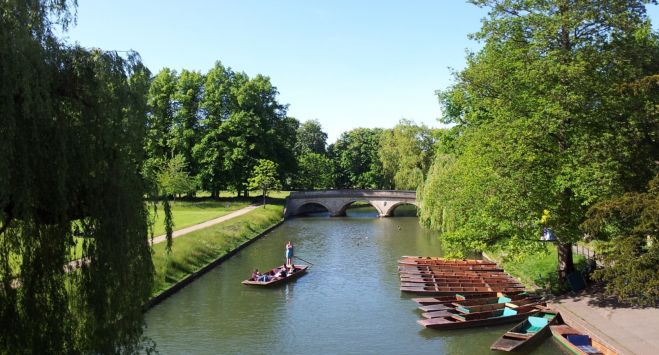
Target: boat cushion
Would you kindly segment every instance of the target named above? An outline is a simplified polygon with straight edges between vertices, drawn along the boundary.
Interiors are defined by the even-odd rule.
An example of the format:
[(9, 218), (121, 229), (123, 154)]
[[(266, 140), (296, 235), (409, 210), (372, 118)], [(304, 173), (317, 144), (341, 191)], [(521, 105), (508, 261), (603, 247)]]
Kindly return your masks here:
[(497, 303), (505, 303), (513, 301), (510, 298), (506, 297), (499, 297)]
[(470, 313), (470, 309), (466, 307), (462, 306), (458, 306), (456, 309), (461, 312), (466, 313)]
[(581, 346), (577, 346), (577, 348), (587, 354), (592, 354), (594, 355), (601, 354), (599, 355), (604, 354), (595, 348), (589, 345), (583, 345)]
[(590, 337), (586, 335), (576, 334), (569, 334), (571, 335), (567, 335), (567, 340), (571, 343), (577, 346), (589, 346), (591, 345), (591, 341)]
[(531, 316), (527, 318), (530, 325), (526, 332), (533, 333), (537, 332), (541, 330), (548, 324), (547, 319), (539, 317), (537, 317)]
[(517, 311), (509, 308), (507, 307), (505, 307), (503, 311), (502, 316), (509, 316), (516, 315), (517, 313)]

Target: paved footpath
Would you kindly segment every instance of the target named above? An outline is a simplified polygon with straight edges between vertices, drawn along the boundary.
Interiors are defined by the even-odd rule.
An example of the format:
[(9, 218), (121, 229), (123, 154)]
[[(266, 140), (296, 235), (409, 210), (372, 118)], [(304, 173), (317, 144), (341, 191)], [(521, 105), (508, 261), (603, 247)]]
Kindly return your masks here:
[[(251, 205), (217, 218), (184, 228), (173, 232), (172, 238), (174, 238), (220, 223), (245, 214), (263, 205)], [(74, 260), (64, 265), (64, 269), (66, 272), (70, 272), (88, 263), (89, 259), (77, 259), (79, 260)], [(160, 243), (166, 240), (166, 235), (161, 235), (154, 238), (152, 244)]]
[[(251, 205), (235, 211), (217, 218), (184, 228), (173, 232), (172, 238), (174, 238), (202, 229), (206, 228), (211, 226), (231, 219), (245, 214), (249, 212), (258, 207), (262, 207), (262, 205)], [(166, 240), (166, 235), (164, 234), (153, 239), (153, 244), (157, 244)]]
[(550, 306), (558, 310), (575, 329), (586, 331), (621, 354), (654, 354), (659, 354), (659, 308), (634, 308), (618, 304), (610, 297), (604, 296), (601, 290), (596, 287), (592, 287), (575, 295), (568, 295), (557, 298), (550, 302)]

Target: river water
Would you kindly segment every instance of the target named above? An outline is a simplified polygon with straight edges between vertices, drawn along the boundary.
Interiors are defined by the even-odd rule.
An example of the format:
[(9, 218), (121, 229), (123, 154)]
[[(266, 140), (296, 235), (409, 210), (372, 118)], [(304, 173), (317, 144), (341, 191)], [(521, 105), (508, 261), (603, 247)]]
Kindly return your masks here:
[[(411, 298), (419, 297), (400, 293), (396, 260), (402, 255), (441, 255), (442, 249), (436, 234), (420, 227), (415, 217), (376, 218), (374, 209), (353, 209), (343, 218), (313, 217), (291, 219), (239, 253), (152, 309), (146, 315), (146, 336), (156, 342), (158, 351), (164, 354), (490, 354), (489, 346), (512, 325), (449, 331), (426, 329), (417, 324), (420, 314)], [(304, 276), (280, 287), (264, 288), (241, 285), (255, 267), (265, 270), (284, 263), (284, 247), (288, 240), (293, 241), (296, 255), (314, 264)], [(533, 354), (561, 354), (561, 349), (550, 338), (534, 350)]]

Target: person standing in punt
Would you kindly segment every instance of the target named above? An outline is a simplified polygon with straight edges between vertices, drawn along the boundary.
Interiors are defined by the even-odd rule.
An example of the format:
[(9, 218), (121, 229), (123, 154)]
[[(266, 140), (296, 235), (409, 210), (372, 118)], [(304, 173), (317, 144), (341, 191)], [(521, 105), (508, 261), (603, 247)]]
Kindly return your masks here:
[(286, 245), (286, 264), (289, 265), (293, 265), (292, 259), (294, 255), (294, 247), (290, 239)]

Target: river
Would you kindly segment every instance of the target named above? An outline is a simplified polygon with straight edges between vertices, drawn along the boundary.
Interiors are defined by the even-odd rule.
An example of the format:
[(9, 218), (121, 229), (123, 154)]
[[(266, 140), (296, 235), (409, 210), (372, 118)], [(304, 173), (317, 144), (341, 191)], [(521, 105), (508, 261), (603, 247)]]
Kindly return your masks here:
[[(156, 342), (158, 351), (164, 354), (492, 354), (488, 346), (512, 325), (449, 331), (426, 330), (415, 322), (421, 318), (412, 297), (399, 291), (397, 260), (401, 255), (441, 255), (442, 249), (436, 234), (420, 227), (415, 217), (376, 218), (375, 210), (361, 208), (348, 211), (348, 217), (339, 218), (317, 217), (296, 218), (290, 220), (146, 313), (146, 336)], [(263, 271), (284, 262), (284, 246), (288, 240), (293, 241), (296, 255), (314, 264), (306, 275), (283, 286), (270, 289), (245, 286), (241, 284), (256, 266)], [(561, 349), (549, 338), (533, 354), (561, 354)]]

